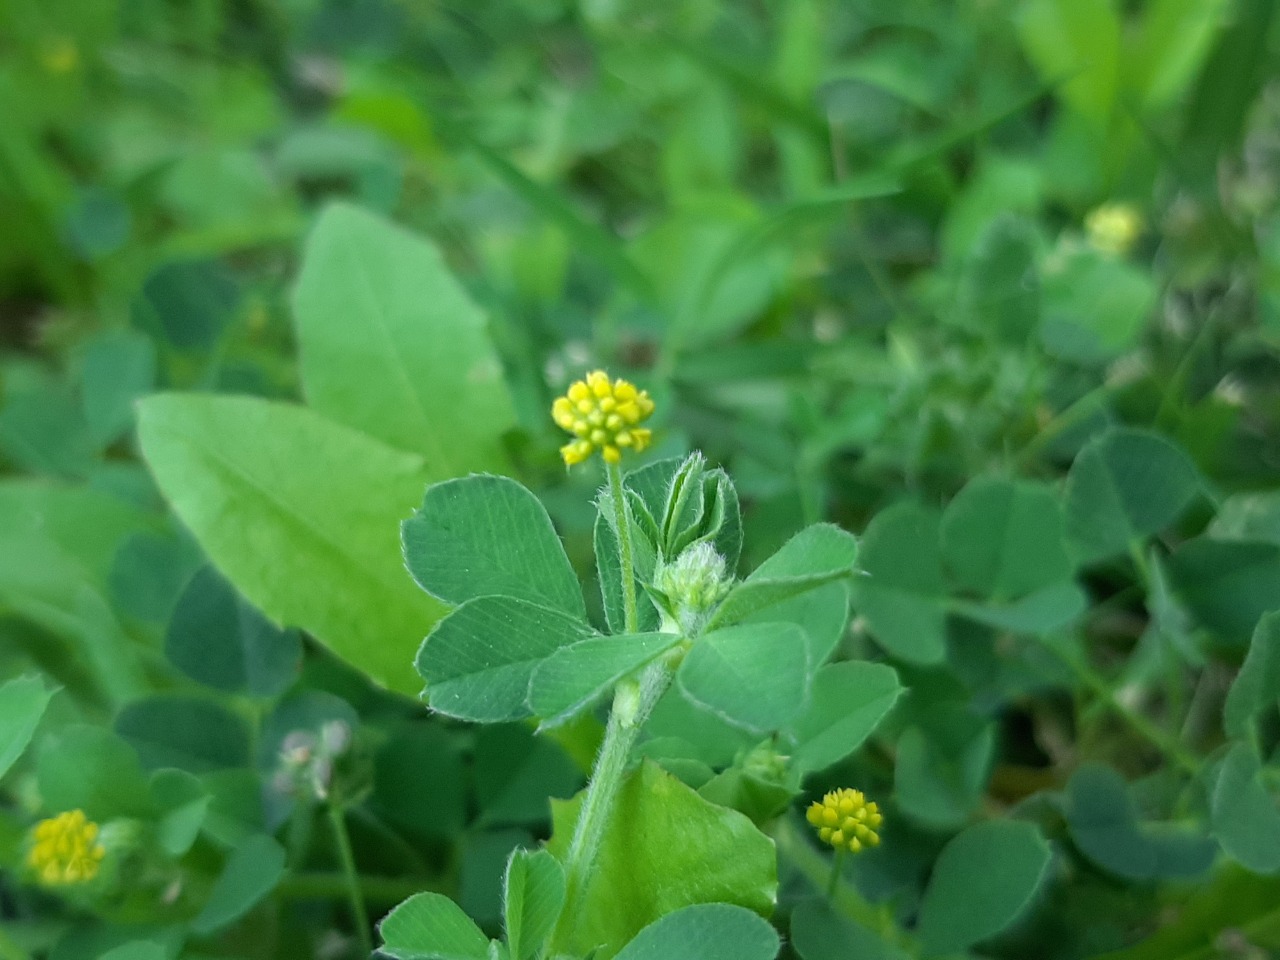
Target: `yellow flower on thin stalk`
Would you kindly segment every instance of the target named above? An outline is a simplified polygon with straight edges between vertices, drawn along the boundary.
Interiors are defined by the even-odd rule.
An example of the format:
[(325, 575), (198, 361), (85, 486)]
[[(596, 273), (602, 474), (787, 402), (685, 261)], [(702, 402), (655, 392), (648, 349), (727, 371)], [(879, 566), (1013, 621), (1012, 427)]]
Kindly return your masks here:
[(90, 881), (96, 876), (106, 851), (99, 841), (99, 825), (87, 819), (82, 809), (75, 809), (41, 821), (36, 826), (33, 832), (34, 842), (28, 855), (28, 863), (36, 872), (42, 883), (52, 886), (77, 884)]
[(640, 426), (653, 412), (654, 404), (647, 391), (639, 390), (631, 383), (622, 379), (611, 381), (605, 372), (597, 370), (570, 385), (565, 395), (555, 400), (551, 413), (556, 424), (577, 438), (560, 448), (567, 467), (582, 463), (598, 450), (607, 463), (616, 464), (621, 460), (623, 450), (643, 451), (652, 440), (652, 430)]
[(847, 850), (852, 853), (856, 853), (869, 846), (877, 846), (880, 841), (878, 830), (884, 819), (876, 803), (868, 800), (861, 791), (844, 788), (826, 793), (822, 801), (811, 804), (806, 813), (807, 821), (817, 829), (821, 840), (840, 851)]

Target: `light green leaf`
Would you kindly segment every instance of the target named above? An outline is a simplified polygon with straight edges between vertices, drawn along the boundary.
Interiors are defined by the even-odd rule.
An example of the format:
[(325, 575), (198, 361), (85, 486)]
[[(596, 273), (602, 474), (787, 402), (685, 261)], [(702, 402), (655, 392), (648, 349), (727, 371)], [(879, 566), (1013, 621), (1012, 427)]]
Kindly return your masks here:
[(397, 906), (378, 926), (383, 943), (378, 952), (399, 960), (484, 960), (488, 955), (488, 940), (477, 926), (454, 901), (440, 894), (425, 892), (414, 895)]
[(585, 609), (579, 583), (544, 507), (531, 492), (510, 477), (474, 475), (436, 484), (427, 489), (421, 508), (402, 525), (404, 556), (409, 571), (424, 590), (444, 603), (457, 604), (479, 596), (498, 595), (522, 599), (585, 619)]
[(517, 850), (512, 853), (506, 869), (504, 914), (507, 944), (512, 960), (533, 960), (539, 953), (558, 920), (565, 898), (565, 877), (560, 864), (550, 852), (544, 849), (536, 852)]
[[(599, 945), (598, 960), (607, 960), (653, 921), (686, 906), (699, 903), (731, 903), (767, 916), (773, 909), (777, 889), (775, 845), (742, 814), (711, 803), (654, 764), (646, 761), (628, 777), (619, 792), (610, 825), (606, 830), (586, 896), (582, 916), (565, 946), (582, 955)], [(554, 832), (548, 848), (563, 860), (582, 801), (581, 793), (571, 801), (552, 801)]]
[(101, 727), (76, 725), (59, 732), (55, 738), (42, 743), (37, 762), (37, 780), (41, 797), (46, 808), (55, 812), (81, 808), (89, 818), (100, 822), (118, 817), (140, 817), (151, 812), (147, 786), (135, 751), (114, 733)]
[(1198, 470), (1183, 450), (1158, 434), (1134, 429), (1115, 429), (1090, 442), (1077, 456), (1068, 475), (1065, 492), (1068, 535), (1078, 556), (1084, 563), (1101, 560), (1126, 551), (1131, 544), (1163, 530), (1179, 517), (1201, 488)]
[(0, 685), (0, 778), (4, 775), (27, 747), (54, 691), (48, 690), (37, 676), (20, 676)]
[(1258, 873), (1274, 873), (1280, 870), (1280, 809), (1260, 779), (1260, 766), (1251, 746), (1240, 743), (1235, 745), (1223, 760), (1212, 796), (1211, 830), (1228, 854), (1248, 869)]
[(934, 955), (961, 951), (1003, 930), (1019, 915), (1034, 895), (1050, 861), (1050, 848), (1033, 824), (1024, 822), (1006, 820), (981, 823), (965, 830), (949, 842), (937, 860), (920, 908), (919, 933), (926, 954)]
[(140, 402), (139, 429), (142, 449), (163, 493), (218, 567), (256, 607), (275, 621), (302, 628), (376, 681), (406, 694), (420, 689), (412, 668), (413, 651), (444, 609), (416, 588), (402, 568), (397, 533), (400, 520), (411, 511), (428, 479), (420, 459), (329, 422), (305, 408), (239, 397), (159, 395)]
[(678, 672), (679, 687), (691, 701), (730, 722), (759, 733), (780, 729), (801, 710), (808, 698), (811, 679), (806, 635), (794, 624), (774, 623), (753, 623), (713, 631), (700, 637), (689, 652)]
[(794, 744), (790, 751), (792, 762), (801, 775), (824, 769), (854, 752), (877, 726), (903, 692), (896, 672), (890, 666), (857, 661), (831, 664), (820, 669), (814, 678), (810, 706), (792, 723), (787, 732)]
[(1280, 702), (1280, 611), (1261, 617), (1251, 640), (1248, 653), (1228, 693), (1224, 713), (1224, 726), (1229, 737), (1239, 737), (1245, 734), (1248, 723), (1253, 717)]
[(1054, 491), (1042, 483), (993, 477), (980, 477), (970, 481), (946, 508), (941, 525), (942, 556), (955, 581), (981, 596), (1002, 600), (1013, 600), (1070, 577), (1071, 563), (1066, 551), (1063, 512)]
[(736, 624), (770, 606), (830, 582), (851, 576), (858, 554), (858, 545), (854, 536), (832, 524), (821, 523), (805, 528), (789, 540), (774, 554), (763, 562), (746, 580), (734, 587), (716, 611), (708, 625), (709, 630)]
[(1217, 514), (1209, 525), (1208, 532), (1213, 538), (1223, 540), (1251, 540), (1280, 543), (1280, 489), (1267, 491), (1235, 494), (1227, 497), (1220, 503)]
[(1088, 119), (1099, 133), (1108, 126), (1118, 89), (1121, 40), (1121, 23), (1111, 0), (1027, 0), (1020, 6), (1017, 21), (1018, 35), (1030, 58), (1046, 82), (1066, 81), (1060, 95), (1072, 108)]
[(528, 699), (530, 681), (539, 663), (559, 649), (595, 635), (585, 622), (552, 609), (512, 597), (490, 596), (468, 600), (439, 623), (423, 644), (417, 658), (417, 669), (427, 684), (426, 696), (433, 709), (451, 716), (478, 722), (503, 722), (531, 716)]
[(943, 660), (946, 648), (945, 586), (940, 557), (938, 513), (913, 503), (900, 503), (876, 515), (866, 529), (862, 542), (861, 564), (866, 575), (854, 580), (854, 606), (866, 619), (871, 631), (881, 646), (896, 657), (915, 663), (930, 664)]
[(1041, 326), (1041, 339), (1047, 351), (1056, 358), (1082, 364), (1102, 364), (1131, 348), (1147, 323), (1159, 293), (1150, 271), (1089, 248), (1050, 258), (1043, 271), (1044, 314)]
[(535, 716), (543, 718), (543, 727), (558, 725), (592, 704), (622, 678), (669, 650), (682, 640), (677, 633), (645, 633), (592, 637), (559, 649), (539, 665), (533, 675), (529, 690), (529, 703)]
[(781, 946), (778, 935), (771, 925), (756, 914), (742, 907), (719, 903), (692, 905), (669, 914), (647, 926), (617, 954), (617, 960), (774, 960)]
[(317, 411), (399, 448), (424, 455), (437, 477), (506, 465), (499, 436), (515, 424), (513, 407), (483, 316), (446, 267), (435, 245), (355, 206), (339, 203), (325, 209), (308, 239), (293, 302), (298, 325), (301, 373), (307, 401)]
[(1134, 42), (1127, 48), (1124, 67), (1129, 84), (1135, 88), (1147, 110), (1167, 105), (1178, 98), (1195, 78), (1217, 36), (1226, 13), (1232, 7), (1228, 0), (1150, 0), (1142, 10), (1141, 25)]
[(285, 865), (285, 850), (273, 838), (265, 834), (251, 834), (233, 850), (207, 898), (201, 911), (192, 922), (192, 929), (198, 934), (204, 936), (226, 927), (244, 915), (273, 890), (283, 874)]

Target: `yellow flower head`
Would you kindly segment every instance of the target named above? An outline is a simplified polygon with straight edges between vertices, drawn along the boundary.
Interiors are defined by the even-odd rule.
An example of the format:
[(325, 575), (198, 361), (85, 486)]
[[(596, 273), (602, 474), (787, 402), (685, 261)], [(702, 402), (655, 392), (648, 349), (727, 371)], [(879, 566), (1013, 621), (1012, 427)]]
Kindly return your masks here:
[(574, 435), (575, 439), (561, 448), (561, 454), (567, 466), (583, 463), (598, 449), (607, 463), (619, 463), (624, 447), (642, 452), (651, 442), (652, 430), (638, 426), (652, 414), (655, 406), (647, 391), (639, 390), (630, 382), (620, 379), (613, 381), (602, 371), (595, 371), (570, 386), (565, 396), (556, 399), (552, 409), (553, 418), (558, 426)]
[(28, 855), (28, 863), (37, 873), (41, 881), (50, 886), (75, 884), (89, 881), (95, 877), (106, 850), (98, 841), (99, 829), (97, 824), (87, 819), (83, 811), (76, 809), (39, 822), (34, 829), (34, 842)]
[(1085, 225), (1091, 245), (1101, 252), (1122, 256), (1129, 252), (1143, 231), (1144, 225), (1141, 213), (1132, 205), (1120, 203), (1108, 203), (1096, 208), (1087, 215)]
[(867, 846), (877, 846), (880, 841), (878, 830), (883, 818), (875, 802), (868, 802), (861, 791), (844, 788), (826, 794), (821, 802), (814, 802), (807, 810), (807, 819), (818, 831), (821, 840), (838, 849), (844, 848), (855, 854)]

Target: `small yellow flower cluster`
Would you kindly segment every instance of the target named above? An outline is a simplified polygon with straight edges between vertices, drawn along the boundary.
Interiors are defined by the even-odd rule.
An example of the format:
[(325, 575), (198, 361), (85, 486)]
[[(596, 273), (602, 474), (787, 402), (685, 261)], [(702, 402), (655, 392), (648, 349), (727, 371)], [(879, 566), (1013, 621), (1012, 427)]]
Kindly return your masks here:
[(602, 371), (595, 371), (570, 386), (566, 396), (558, 398), (553, 405), (552, 414), (556, 424), (578, 438), (561, 447), (561, 454), (567, 466), (582, 463), (598, 449), (607, 463), (619, 463), (623, 447), (641, 451), (651, 442), (652, 430), (637, 426), (652, 414), (655, 406), (647, 391), (639, 390), (630, 382), (620, 379), (613, 381)]
[(808, 808), (806, 816), (810, 824), (817, 828), (821, 840), (838, 849), (844, 848), (855, 854), (866, 846), (876, 846), (881, 841), (877, 829), (884, 820), (875, 802), (868, 802), (861, 791), (845, 788), (827, 793), (821, 802), (815, 802)]
[(1133, 205), (1118, 203), (1109, 203), (1096, 208), (1087, 215), (1085, 225), (1091, 245), (1098, 251), (1122, 257), (1130, 251), (1143, 231), (1144, 226), (1141, 214)]
[(37, 873), (41, 881), (48, 885), (75, 884), (92, 880), (96, 875), (105, 853), (104, 847), (98, 842), (99, 828), (97, 824), (87, 819), (83, 811), (76, 809), (38, 823), (34, 831), (34, 842), (28, 856), (28, 863)]

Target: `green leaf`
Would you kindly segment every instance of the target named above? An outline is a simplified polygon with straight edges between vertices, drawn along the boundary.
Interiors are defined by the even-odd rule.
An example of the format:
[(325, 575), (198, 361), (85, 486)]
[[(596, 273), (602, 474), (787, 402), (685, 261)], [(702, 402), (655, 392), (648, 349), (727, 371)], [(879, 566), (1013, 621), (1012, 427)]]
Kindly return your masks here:
[(849, 960), (853, 956), (859, 960), (908, 960), (908, 954), (886, 942), (870, 930), (839, 912), (826, 900), (806, 900), (798, 905), (791, 915), (790, 932), (792, 946), (803, 960)]
[(1077, 456), (1068, 475), (1065, 492), (1068, 535), (1078, 556), (1084, 563), (1102, 560), (1128, 550), (1130, 545), (1163, 530), (1178, 518), (1200, 489), (1200, 478), (1194, 464), (1182, 449), (1155, 433), (1132, 429), (1115, 429), (1090, 442)]
[(1245, 541), (1217, 541), (1204, 536), (1183, 543), (1169, 559), (1168, 568), (1171, 583), (1186, 607), (1200, 623), (1229, 644), (1240, 647), (1246, 646), (1262, 615), (1280, 608), (1280, 544)]
[(620, 679), (655, 659), (681, 641), (681, 636), (671, 633), (645, 633), (592, 637), (559, 649), (539, 665), (533, 675), (529, 690), (529, 703), (534, 715), (543, 718), (542, 727), (555, 726), (569, 719), (607, 693)]
[(715, 612), (706, 629), (711, 630), (736, 624), (770, 606), (833, 581), (851, 576), (858, 556), (857, 539), (835, 525), (822, 523), (807, 527), (789, 540), (774, 554), (763, 562), (746, 580), (735, 586)]
[(735, 724), (759, 733), (780, 729), (801, 710), (808, 698), (811, 679), (807, 639), (802, 629), (792, 624), (774, 623), (753, 623), (711, 631), (698, 639), (682, 663), (677, 677), (680, 689), (696, 704)]
[(1073, 622), (1088, 609), (1088, 596), (1075, 582), (1064, 582), (1046, 586), (1006, 605), (984, 605), (955, 600), (950, 607), (953, 612), (996, 629), (1042, 636), (1052, 633)]
[(26, 748), (30, 741), (54, 691), (46, 690), (42, 681), (37, 676), (20, 676), (0, 685), (0, 777), (4, 776)]
[(1212, 864), (1216, 849), (1212, 841), (1172, 825), (1139, 823), (1136, 807), (1123, 778), (1112, 769), (1094, 764), (1085, 764), (1074, 773), (1067, 787), (1065, 811), (1072, 840), (1087, 857), (1111, 872), (1130, 879), (1191, 878), (1203, 874)]
[(427, 683), (426, 695), (432, 708), (447, 715), (478, 722), (503, 722), (531, 716), (528, 699), (530, 681), (539, 664), (556, 650), (595, 635), (585, 622), (552, 609), (512, 597), (486, 596), (468, 600), (439, 622), (421, 647), (416, 662), (419, 673)]
[(1121, 42), (1121, 23), (1111, 0), (1028, 0), (1020, 6), (1017, 21), (1018, 35), (1029, 57), (1045, 80), (1053, 82), (1065, 81), (1060, 95), (1073, 109), (1088, 119), (1099, 133), (1107, 128), (1118, 91)]
[(959, 704), (944, 702), (930, 707), (920, 716), (920, 724), (906, 728), (898, 738), (895, 774), (895, 796), (900, 807), (910, 816), (934, 828), (959, 827), (980, 801), (989, 776), (995, 749), (995, 726)]
[(170, 856), (178, 857), (186, 853), (194, 843), (207, 815), (212, 798), (197, 777), (183, 770), (166, 768), (155, 771), (150, 779), (148, 787), (151, 800), (159, 814), (156, 824), (156, 836), (161, 846)]
[(532, 960), (539, 955), (547, 938), (555, 926), (564, 903), (566, 886), (563, 870), (553, 855), (547, 850), (536, 851), (515, 850), (508, 862), (505, 878), (505, 895), (504, 910), (506, 938), (511, 960)]
[(1208, 528), (1208, 533), (1217, 540), (1250, 540), (1280, 543), (1280, 489), (1262, 492), (1235, 494), (1227, 497), (1219, 505), (1217, 514)]
[(1066, 550), (1063, 511), (1053, 490), (1046, 485), (1034, 482), (981, 476), (969, 482), (946, 508), (941, 525), (942, 556), (955, 581), (980, 596), (1011, 601), (1068, 578), (1073, 570)]
[(218, 567), (256, 607), (273, 620), (302, 628), (377, 682), (408, 694), (420, 688), (412, 669), (413, 652), (444, 609), (416, 588), (402, 568), (397, 533), (399, 523), (417, 501), (428, 478), (419, 459), (332, 423), (303, 408), (238, 397), (159, 395), (140, 402), (139, 429), (142, 449), (163, 493)]
[(91, 819), (100, 822), (118, 817), (141, 817), (151, 812), (146, 785), (136, 752), (109, 729), (80, 725), (67, 728), (43, 744), (37, 760), (37, 780), (42, 800), (47, 810), (62, 811), (79, 808)]
[(175, 767), (196, 774), (224, 769), (247, 766), (249, 758), (249, 731), (243, 720), (216, 702), (179, 695), (162, 694), (135, 701), (127, 705), (116, 718), (115, 731), (136, 750), (144, 768), (153, 770), (165, 767)]
[(488, 336), (484, 316), (447, 269), (435, 245), (355, 206), (340, 203), (326, 207), (309, 237), (293, 301), (298, 327), (301, 373), (305, 395), (314, 410), (401, 449), (422, 454), (439, 477), (506, 465), (499, 436), (515, 424), (514, 412), (496, 353)]
[(1150, 110), (1169, 104), (1180, 96), (1194, 79), (1223, 23), (1224, 15), (1230, 7), (1228, 0), (1151, 0), (1142, 11), (1141, 28), (1125, 59), (1125, 72), (1131, 85), (1139, 92), (1144, 106)]
[(1251, 639), (1248, 653), (1227, 695), (1224, 713), (1224, 727), (1230, 737), (1244, 736), (1248, 722), (1265, 710), (1280, 703), (1280, 611), (1262, 616)]
[(532, 493), (513, 479), (488, 475), (475, 475), (435, 484), (427, 489), (421, 508), (401, 526), (406, 565), (419, 586), (444, 603), (457, 604), (479, 596), (500, 595), (525, 600), (585, 619), (585, 609), (579, 583), (544, 507)]
[(156, 375), (156, 351), (152, 339), (130, 329), (100, 332), (86, 346), (81, 373), (81, 404), (88, 429), (98, 444), (104, 446), (116, 440), (132, 426), (134, 419), (133, 403), (153, 389)]
[[(619, 791), (611, 821), (605, 833), (585, 900), (582, 918), (566, 947), (583, 955), (599, 945), (598, 960), (606, 960), (653, 921), (686, 906), (699, 903), (732, 903), (766, 916), (772, 911), (777, 889), (775, 845), (742, 814), (712, 804), (654, 764), (646, 761), (629, 776)], [(553, 801), (554, 833), (547, 847), (563, 860), (582, 801), (581, 793), (571, 801)]]
[[(374, 759), (373, 803), (378, 814), (410, 833), (433, 839), (448, 839), (460, 833), (466, 820), (467, 789), (460, 747), (452, 735), (438, 723), (404, 723), (392, 729)], [(428, 791), (423, 789), (423, 771), (431, 771), (432, 787)]]
[(99, 960), (171, 960), (169, 951), (163, 944), (142, 940), (136, 940), (116, 947), (102, 954)]
[(1023, 910), (1036, 892), (1050, 860), (1050, 848), (1034, 825), (1016, 820), (990, 821), (967, 828), (946, 845), (935, 864), (920, 910), (918, 930), (925, 952), (934, 955), (961, 951), (1005, 929)]
[(548, 797), (570, 797), (583, 785), (582, 771), (556, 742), (546, 737), (535, 736), (526, 724), (514, 723), (490, 726), (478, 732), (475, 742), (473, 773), (475, 798), (480, 808), (478, 820), (481, 825), (510, 824), (544, 825), (549, 816)]
[(453, 900), (440, 894), (425, 892), (414, 895), (397, 906), (378, 926), (383, 943), (378, 952), (399, 960), (484, 960), (488, 955), (488, 940), (476, 925)]
[(1040, 320), (1040, 291), (1035, 259), (1036, 237), (1034, 229), (1026, 219), (1004, 212), (990, 222), (976, 241), (963, 272), (958, 297), (957, 312), (963, 324), (994, 339), (1015, 344), (1024, 344)]
[(229, 857), (207, 898), (201, 911), (192, 922), (192, 929), (202, 937), (228, 926), (243, 916), (274, 889), (284, 872), (285, 862), (285, 849), (267, 834), (252, 834), (235, 847)]
[(232, 693), (246, 691), (259, 696), (273, 696), (286, 690), (297, 677), (302, 656), (301, 639), (296, 631), (278, 629), (241, 598), (230, 584), (212, 567), (206, 566), (195, 573), (179, 597), (166, 631), (165, 652), (169, 660), (189, 677), (216, 689)]
[(746, 619), (743, 623), (793, 623), (805, 630), (809, 642), (811, 671), (815, 671), (831, 657), (843, 638), (849, 621), (849, 583), (842, 580), (830, 583), (764, 608)]
[(928, 664), (940, 662), (946, 654), (945, 585), (941, 563), (938, 513), (913, 503), (900, 503), (874, 516), (862, 539), (861, 565), (866, 575), (854, 580), (854, 606), (866, 619), (871, 631), (881, 646), (895, 657), (915, 663)]
[(1280, 870), (1280, 809), (1261, 781), (1259, 763), (1251, 747), (1242, 743), (1234, 746), (1223, 761), (1212, 795), (1211, 830), (1228, 854), (1248, 869), (1258, 873), (1274, 873)]
[(1090, 248), (1084, 248), (1075, 252), (1053, 256), (1043, 272), (1044, 302), (1041, 339), (1048, 352), (1059, 359), (1082, 364), (1102, 364), (1132, 348), (1150, 318), (1159, 293), (1150, 271)]
[(617, 954), (617, 960), (774, 960), (781, 946), (778, 935), (771, 925), (756, 914), (742, 907), (719, 903), (691, 905), (673, 912), (647, 926)]
[(890, 666), (857, 661), (828, 664), (814, 676), (810, 705), (788, 728), (787, 733), (794, 745), (789, 751), (794, 766), (801, 775), (824, 769), (852, 754), (874, 730), (903, 692), (896, 672)]

